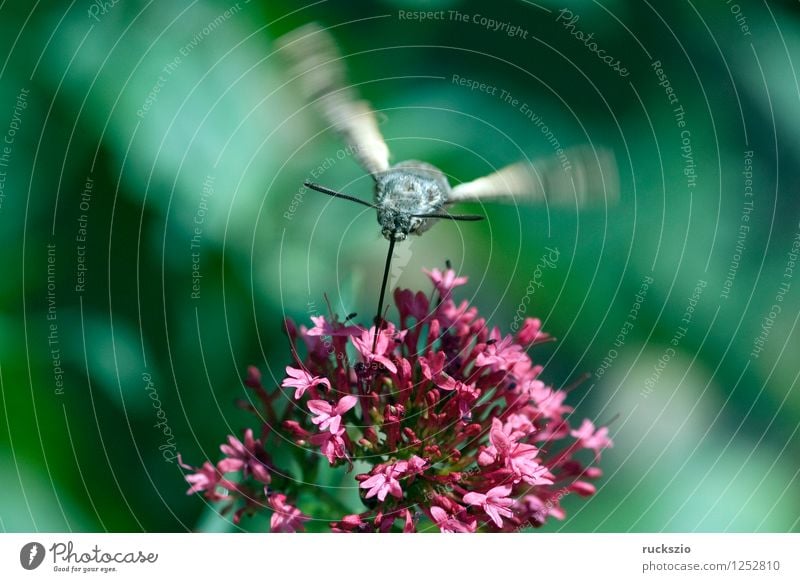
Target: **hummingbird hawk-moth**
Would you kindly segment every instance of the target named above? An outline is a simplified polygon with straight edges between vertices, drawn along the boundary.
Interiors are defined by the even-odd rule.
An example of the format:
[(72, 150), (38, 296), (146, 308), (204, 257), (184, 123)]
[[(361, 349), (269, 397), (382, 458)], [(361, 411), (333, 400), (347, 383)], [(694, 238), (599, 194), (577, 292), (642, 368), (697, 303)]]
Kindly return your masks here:
[(617, 167), (610, 150), (584, 146), (569, 148), (564, 153), (570, 163), (566, 166), (554, 157), (516, 163), (483, 177), (452, 186), (442, 171), (429, 163), (412, 160), (391, 164), (389, 149), (380, 132), (374, 111), (348, 83), (343, 60), (330, 33), (316, 24), (308, 24), (278, 39), (278, 46), (288, 65), (290, 74), (299, 84), (304, 98), (316, 108), (326, 123), (338, 133), (358, 162), (374, 179), (374, 201), (369, 202), (309, 181), (304, 182), (306, 187), (335, 197), (352, 201), (375, 209), (382, 235), (390, 242), (376, 321), (379, 325), (390, 263), (395, 243), (404, 240), (411, 234), (421, 235), (439, 220), (471, 221), (483, 219), (478, 215), (450, 214), (450, 207), (457, 203), (494, 200), (515, 203), (571, 204), (581, 206), (593, 201), (616, 199), (618, 187)]

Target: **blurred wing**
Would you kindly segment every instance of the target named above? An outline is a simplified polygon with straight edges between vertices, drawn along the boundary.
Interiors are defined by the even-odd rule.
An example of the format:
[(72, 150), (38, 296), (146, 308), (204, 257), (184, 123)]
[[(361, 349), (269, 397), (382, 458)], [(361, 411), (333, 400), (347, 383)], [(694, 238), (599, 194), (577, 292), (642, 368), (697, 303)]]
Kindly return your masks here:
[(277, 40), (277, 45), (288, 62), (290, 75), (298, 79), (305, 99), (316, 106), (324, 118), (341, 136), (361, 166), (373, 175), (389, 169), (389, 150), (378, 128), (374, 113), (366, 101), (359, 100), (357, 93), (347, 84), (342, 58), (331, 35), (321, 27), (312, 23), (303, 26)]
[(453, 187), (448, 197), (448, 203), (471, 201), (496, 200), (515, 203), (535, 203), (544, 202), (548, 204), (565, 205), (574, 204), (581, 207), (604, 199), (609, 202), (616, 201), (619, 195), (619, 178), (614, 155), (608, 150), (582, 146), (565, 150), (563, 158), (554, 156), (531, 162), (520, 162), (506, 167), (490, 175)]

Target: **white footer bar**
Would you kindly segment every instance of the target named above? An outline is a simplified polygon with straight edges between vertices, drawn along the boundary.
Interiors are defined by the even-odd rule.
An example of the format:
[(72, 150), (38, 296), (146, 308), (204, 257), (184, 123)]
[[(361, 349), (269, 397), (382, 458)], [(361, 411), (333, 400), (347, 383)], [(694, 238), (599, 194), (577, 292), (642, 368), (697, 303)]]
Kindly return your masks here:
[(420, 581), (439, 576), (459, 580), (514, 580), (535, 582), (551, 575), (559, 580), (800, 580), (800, 534), (529, 534), (446, 535), (442, 534), (388, 535), (304, 534), (0, 534), (0, 580), (88, 580), (139, 581), (155, 575), (157, 580), (187, 579), (241, 582), (247, 580), (312, 580), (316, 582)]

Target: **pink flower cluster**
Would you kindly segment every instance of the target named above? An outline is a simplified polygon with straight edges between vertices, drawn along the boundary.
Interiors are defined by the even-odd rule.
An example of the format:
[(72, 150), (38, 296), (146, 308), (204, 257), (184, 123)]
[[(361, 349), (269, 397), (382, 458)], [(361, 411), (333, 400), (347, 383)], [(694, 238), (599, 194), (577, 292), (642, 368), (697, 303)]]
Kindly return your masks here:
[[(224, 458), (214, 465), (207, 461), (199, 468), (188, 467), (189, 493), (201, 492), (208, 500), (226, 502), (235, 519), (261, 511), (271, 511), (271, 530), (282, 532), (303, 531), (311, 518), (301, 511), (299, 499), (312, 500), (315, 513), (329, 506), (329, 514), (313, 516), (336, 532), (412, 532), (437, 526), (442, 532), (509, 531), (542, 524), (550, 517), (565, 518), (559, 501), (570, 492), (589, 497), (601, 472), (595, 465), (603, 449), (612, 445), (607, 428), (596, 428), (588, 418), (577, 428), (571, 426), (565, 391), (549, 387), (539, 378), (543, 367), (533, 364), (527, 350), (549, 339), (537, 320), (529, 317), (516, 335), (503, 335), (498, 328), (490, 328), (474, 307), (452, 298), (454, 288), (467, 282), (452, 270), (427, 272), (436, 290), (432, 297), (399, 288), (394, 294), (400, 325), (385, 321), (378, 329), (343, 324), (334, 316), (313, 317), (313, 328), (286, 323), (294, 360), (279, 388), (265, 389), (259, 372), (252, 367), (245, 382), (258, 398), (245, 405), (261, 419), (261, 438), (256, 439), (249, 428), (241, 441), (231, 435), (221, 448)], [(353, 475), (365, 510), (351, 513), (327, 488), (314, 485), (320, 462), (352, 472), (356, 461), (370, 470)], [(273, 459), (282, 448), (284, 459), (294, 457), (294, 474)]]

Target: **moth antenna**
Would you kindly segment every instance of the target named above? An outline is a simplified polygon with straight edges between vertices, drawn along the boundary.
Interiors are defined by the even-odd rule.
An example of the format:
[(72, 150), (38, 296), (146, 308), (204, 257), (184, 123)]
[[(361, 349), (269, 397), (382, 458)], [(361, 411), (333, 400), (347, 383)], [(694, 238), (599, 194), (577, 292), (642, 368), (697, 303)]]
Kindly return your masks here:
[(382, 314), (386, 288), (395, 244), (394, 235), (389, 240), (389, 245), (380, 293), (379, 301), (375, 321), (376, 331), (373, 341), (372, 350), (374, 354), (377, 345), (377, 341), (381, 330), (383, 321)]
[(339, 198), (355, 202), (373, 209), (378, 209), (375, 205), (356, 197), (344, 194), (309, 181), (305, 181), (304, 186), (336, 198)]
[(434, 213), (430, 214), (414, 214), (410, 216), (418, 218), (424, 218), (445, 219), (457, 221), (479, 221), (484, 219), (486, 217), (479, 215), (459, 215), (445, 214)]

